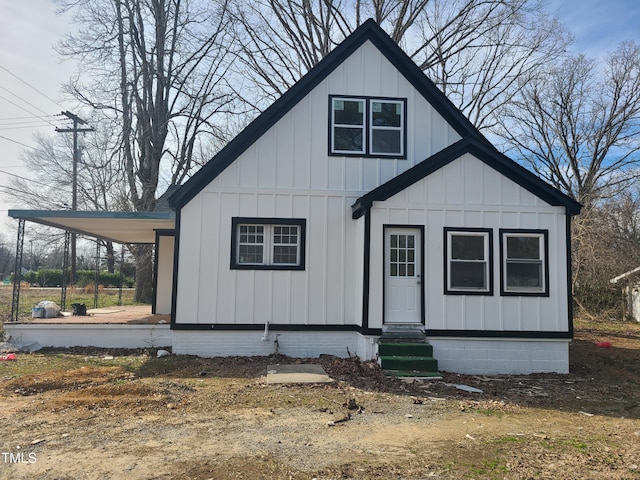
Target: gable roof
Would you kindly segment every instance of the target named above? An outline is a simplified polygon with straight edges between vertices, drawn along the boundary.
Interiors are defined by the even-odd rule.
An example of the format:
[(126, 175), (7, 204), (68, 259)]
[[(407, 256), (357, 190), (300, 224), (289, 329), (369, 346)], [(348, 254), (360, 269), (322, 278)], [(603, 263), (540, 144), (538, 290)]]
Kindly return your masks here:
[(418, 163), (413, 167), (360, 197), (352, 206), (352, 217), (356, 219), (363, 215), (367, 209), (371, 207), (374, 201), (383, 201), (398, 193), (463, 155), (469, 153), (552, 206), (565, 206), (568, 215), (577, 215), (581, 209), (581, 204), (545, 182), (528, 170), (501, 153), (488, 143), (479, 140), (473, 136), (467, 136), (423, 161)]
[(400, 48), (373, 19), (368, 19), (339, 45), (325, 57), (300, 80), (252, 122), (171, 196), (169, 200), (171, 206), (179, 208), (187, 203), (224, 170), (299, 102), (315, 87), (339, 66), (366, 41), (372, 42), (379, 50), (450, 125), (461, 137), (472, 136), (481, 141), (487, 141), (475, 127), (446, 97), (426, 76), (420, 69)]

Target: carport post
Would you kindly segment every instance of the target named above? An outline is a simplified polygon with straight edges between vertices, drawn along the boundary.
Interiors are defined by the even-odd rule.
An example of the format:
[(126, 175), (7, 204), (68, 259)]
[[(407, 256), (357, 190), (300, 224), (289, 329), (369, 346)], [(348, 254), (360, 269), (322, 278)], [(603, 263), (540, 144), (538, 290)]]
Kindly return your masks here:
[(17, 322), (19, 317), (19, 309), (20, 287), (22, 276), (22, 263), (24, 239), (25, 220), (22, 218), (18, 218), (18, 227), (16, 251), (14, 270), (12, 304), (11, 322)]

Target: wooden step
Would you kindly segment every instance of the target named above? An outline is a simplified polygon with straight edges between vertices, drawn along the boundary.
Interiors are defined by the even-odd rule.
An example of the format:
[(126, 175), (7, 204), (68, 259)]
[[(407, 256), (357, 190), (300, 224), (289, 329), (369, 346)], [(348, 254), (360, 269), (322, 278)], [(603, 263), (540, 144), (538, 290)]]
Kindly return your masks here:
[(379, 341), (378, 352), (379, 356), (404, 356), (433, 357), (433, 348), (431, 344), (425, 343), (403, 342), (387, 342)]
[(422, 377), (437, 378), (441, 376), (438, 370), (438, 362), (433, 356), (433, 347), (428, 343), (424, 342), (389, 340), (390, 339), (380, 338), (378, 346), (378, 360), (382, 369), (387, 375), (403, 377)]

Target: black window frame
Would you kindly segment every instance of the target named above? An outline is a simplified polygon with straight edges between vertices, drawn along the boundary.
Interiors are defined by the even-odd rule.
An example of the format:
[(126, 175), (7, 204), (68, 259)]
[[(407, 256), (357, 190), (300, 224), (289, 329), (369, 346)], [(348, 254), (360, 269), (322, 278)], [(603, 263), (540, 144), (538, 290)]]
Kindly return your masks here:
[[(306, 248), (306, 219), (302, 218), (276, 218), (254, 217), (232, 217), (231, 228), (231, 247), (230, 268), (241, 270), (305, 270)], [(256, 225), (268, 227), (265, 231), (265, 236), (268, 232), (271, 238), (268, 244), (272, 249), (273, 245), (273, 227), (282, 226), (297, 226), (299, 229), (299, 240), (298, 244), (299, 248), (298, 256), (299, 260), (299, 264), (280, 264), (274, 263), (252, 264), (239, 263), (237, 260), (239, 242), (238, 231), (240, 225)]]
[[(407, 98), (381, 97), (377, 97), (354, 95), (329, 95), (328, 113), (328, 152), (330, 156), (378, 158), (387, 159), (407, 159)], [(341, 150), (337, 151), (333, 149), (334, 135), (334, 119), (333, 110), (334, 100), (361, 101), (364, 103), (363, 147), (363, 151), (345, 151)], [(394, 103), (398, 103), (402, 105), (401, 125), (399, 128), (401, 135), (400, 143), (401, 151), (399, 154), (394, 153), (388, 154), (372, 152), (372, 131), (377, 129), (371, 123), (372, 115), (371, 104), (376, 101)]]
[[(493, 230), (485, 228), (451, 227), (444, 227), (443, 231), (444, 243), (443, 255), (444, 259), (444, 293), (447, 295), (470, 295), (493, 296), (494, 275), (493, 260)], [(450, 288), (449, 283), (449, 266), (450, 260), (449, 255), (450, 247), (449, 242), (450, 234), (457, 234), (455, 233), (466, 234), (464, 233), (481, 234), (486, 237), (487, 241), (486, 249), (487, 257), (485, 260), (487, 268), (487, 289), (476, 289)]]
[[(550, 292), (549, 283), (549, 231), (545, 229), (499, 229), (499, 236), (500, 274), (500, 296), (537, 297), (548, 297)], [(517, 236), (536, 236), (542, 239), (543, 254), (542, 265), (543, 270), (542, 275), (542, 280), (544, 283), (542, 290), (527, 290), (526, 288), (513, 290), (509, 290), (506, 285), (507, 276), (506, 271), (506, 259), (507, 248), (505, 239), (508, 235)]]

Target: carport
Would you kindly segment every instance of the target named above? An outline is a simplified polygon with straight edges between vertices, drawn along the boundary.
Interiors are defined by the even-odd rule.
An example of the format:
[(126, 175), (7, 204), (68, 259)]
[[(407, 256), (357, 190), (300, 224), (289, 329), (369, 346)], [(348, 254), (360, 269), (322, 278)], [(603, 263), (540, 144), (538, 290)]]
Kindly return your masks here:
[(66, 297), (66, 287), (64, 280), (68, 262), (69, 236), (73, 233), (100, 240), (109, 241), (120, 244), (155, 244), (154, 268), (155, 272), (152, 313), (169, 314), (173, 280), (173, 261), (175, 213), (168, 208), (163, 208), (165, 202), (159, 202), (159, 208), (151, 212), (128, 212), (53, 210), (9, 210), (8, 215), (18, 220), (18, 232), (16, 246), (16, 257), (14, 273), (11, 322), (17, 322), (19, 315), (20, 283), (22, 276), (22, 265), (24, 241), (25, 223), (30, 222), (60, 229), (66, 231), (61, 300), (63, 309)]

